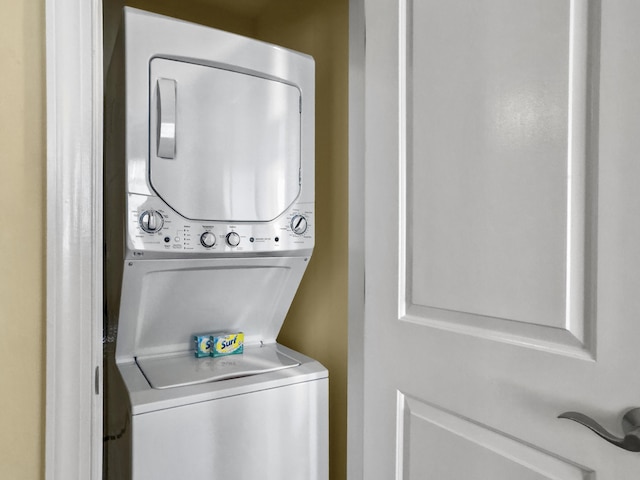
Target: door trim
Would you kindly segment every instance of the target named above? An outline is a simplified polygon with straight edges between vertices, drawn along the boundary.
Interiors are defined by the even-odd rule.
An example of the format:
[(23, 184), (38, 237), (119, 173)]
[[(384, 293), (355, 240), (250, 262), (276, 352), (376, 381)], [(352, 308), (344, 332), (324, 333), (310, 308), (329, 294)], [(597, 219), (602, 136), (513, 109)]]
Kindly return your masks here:
[(81, 479), (99, 480), (102, 475), (102, 156), (102, 0), (46, 0), (47, 189), (46, 364), (45, 474), (46, 480)]
[(365, 326), (364, 317), (365, 309), (364, 252), (365, 237), (364, 212), (365, 135), (365, 0), (349, 0), (349, 123), (348, 128), (349, 156), (349, 197), (348, 314), (348, 394), (347, 417), (347, 479), (352, 480), (363, 480), (364, 407), (364, 336)]

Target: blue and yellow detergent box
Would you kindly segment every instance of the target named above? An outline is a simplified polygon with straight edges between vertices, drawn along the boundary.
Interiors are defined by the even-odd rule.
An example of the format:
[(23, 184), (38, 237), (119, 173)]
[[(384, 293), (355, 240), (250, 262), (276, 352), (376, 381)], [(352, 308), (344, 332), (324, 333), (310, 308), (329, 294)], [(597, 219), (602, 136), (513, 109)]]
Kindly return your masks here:
[(244, 336), (244, 332), (240, 332), (231, 334), (227, 333), (214, 335), (212, 338), (212, 351), (211, 355), (214, 357), (243, 353)]
[(201, 335), (194, 335), (195, 353), (196, 358), (207, 357), (212, 356), (212, 348), (213, 342), (211, 334), (203, 334)]

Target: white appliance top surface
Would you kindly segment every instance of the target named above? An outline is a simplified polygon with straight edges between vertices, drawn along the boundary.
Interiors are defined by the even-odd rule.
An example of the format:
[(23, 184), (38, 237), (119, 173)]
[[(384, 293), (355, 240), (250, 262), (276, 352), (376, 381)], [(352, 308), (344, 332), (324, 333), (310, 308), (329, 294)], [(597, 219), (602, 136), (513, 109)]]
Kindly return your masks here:
[(148, 413), (215, 400), (232, 396), (250, 394), (257, 391), (268, 389), (279, 388), (303, 382), (310, 382), (320, 380), (327, 380), (328, 370), (318, 362), (300, 353), (276, 343), (269, 343), (262, 347), (265, 351), (277, 352), (290, 358), (300, 365), (259, 374), (230, 378), (218, 381), (212, 381), (171, 388), (154, 389), (136, 361), (126, 361), (118, 363), (117, 367), (124, 382), (131, 404), (132, 415)]
[(210, 357), (196, 358), (193, 352), (185, 352), (177, 354), (142, 358), (137, 358), (136, 361), (152, 388), (162, 389), (192, 385), (271, 372), (298, 366), (299, 362), (279, 351), (275, 348), (275, 344), (260, 346), (261, 345), (244, 346), (244, 353), (217, 357)]

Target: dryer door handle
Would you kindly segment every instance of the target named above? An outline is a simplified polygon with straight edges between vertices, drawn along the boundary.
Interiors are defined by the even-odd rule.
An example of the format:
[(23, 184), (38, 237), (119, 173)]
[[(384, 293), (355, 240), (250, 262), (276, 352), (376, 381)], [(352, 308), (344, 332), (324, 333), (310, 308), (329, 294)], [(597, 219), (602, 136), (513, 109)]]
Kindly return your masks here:
[(175, 158), (176, 148), (176, 113), (177, 108), (176, 101), (176, 94), (177, 86), (176, 81), (172, 79), (161, 78), (157, 80), (157, 156), (162, 158), (171, 159)]

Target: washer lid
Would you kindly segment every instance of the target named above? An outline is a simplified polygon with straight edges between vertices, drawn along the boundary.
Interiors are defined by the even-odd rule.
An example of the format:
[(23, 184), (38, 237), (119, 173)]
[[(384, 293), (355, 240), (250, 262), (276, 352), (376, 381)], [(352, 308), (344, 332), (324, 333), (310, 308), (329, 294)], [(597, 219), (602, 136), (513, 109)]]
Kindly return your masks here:
[(236, 71), (161, 58), (153, 58), (150, 62), (149, 174), (151, 186), (160, 197), (180, 214), (190, 219), (226, 221), (270, 221), (282, 214), (293, 203), (300, 193), (301, 139), (301, 94), (298, 88), (289, 84)]
[(278, 351), (275, 343), (262, 346), (245, 346), (244, 353), (213, 358), (214, 357), (195, 358), (194, 353), (181, 353), (177, 354), (142, 358), (137, 358), (136, 361), (152, 388), (163, 389), (204, 383), (271, 372), (301, 365), (298, 361)]
[(308, 257), (234, 257), (232, 258), (128, 260), (124, 268), (117, 332), (116, 357), (118, 362), (193, 350), (193, 335), (223, 332), (244, 332), (245, 345), (269, 344), (275, 341), (308, 263)]

